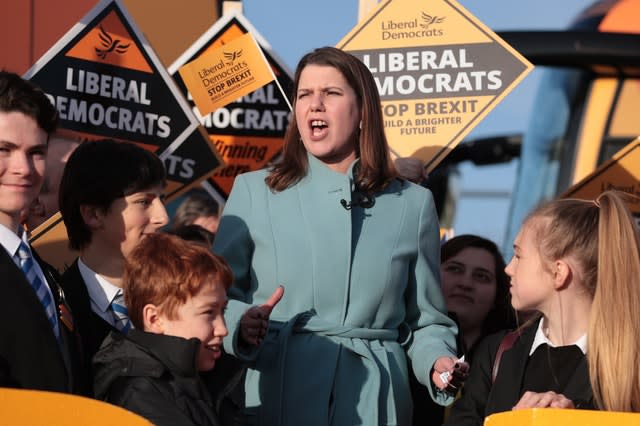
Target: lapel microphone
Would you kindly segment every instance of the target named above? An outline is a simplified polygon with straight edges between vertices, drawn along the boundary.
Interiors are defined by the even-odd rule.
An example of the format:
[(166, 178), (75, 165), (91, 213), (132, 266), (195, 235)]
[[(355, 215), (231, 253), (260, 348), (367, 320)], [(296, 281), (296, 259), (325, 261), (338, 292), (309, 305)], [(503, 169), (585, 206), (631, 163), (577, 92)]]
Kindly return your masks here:
[[(345, 210), (350, 210), (354, 207), (370, 208), (375, 205), (375, 196), (370, 193), (365, 193), (358, 191), (356, 182), (356, 191), (352, 193), (352, 201), (350, 202), (344, 199), (340, 199), (340, 203)], [(353, 177), (355, 181), (360, 171), (360, 163), (354, 164), (353, 173)]]
[(375, 205), (375, 198), (373, 195), (365, 194), (358, 194), (353, 201), (349, 202), (344, 199), (340, 199), (340, 203), (345, 210), (350, 210), (354, 207), (370, 208)]

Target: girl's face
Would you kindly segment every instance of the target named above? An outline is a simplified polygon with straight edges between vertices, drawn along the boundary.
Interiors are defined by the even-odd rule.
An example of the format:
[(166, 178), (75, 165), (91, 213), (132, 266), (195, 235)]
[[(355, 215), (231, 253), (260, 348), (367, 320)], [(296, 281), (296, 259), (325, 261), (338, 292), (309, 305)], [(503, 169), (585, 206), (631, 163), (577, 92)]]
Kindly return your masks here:
[(311, 65), (306, 66), (301, 72), (296, 97), (295, 112), (298, 129), (306, 150), (334, 170), (344, 173), (355, 159), (358, 127), (361, 117), (361, 113), (356, 94), (339, 70), (331, 66)]
[(469, 247), (462, 250), (442, 263), (440, 268), (441, 272), (442, 288), (448, 310), (456, 313), (461, 323), (481, 325), (494, 305), (497, 285), (496, 281), (495, 260), (492, 254), (485, 249), (474, 247)]
[(513, 308), (520, 311), (537, 310), (544, 312), (544, 308), (555, 292), (552, 274), (544, 268), (531, 222), (537, 219), (530, 219), (528, 223), (525, 223), (518, 234), (514, 243), (514, 256), (504, 270), (510, 278), (512, 301)]

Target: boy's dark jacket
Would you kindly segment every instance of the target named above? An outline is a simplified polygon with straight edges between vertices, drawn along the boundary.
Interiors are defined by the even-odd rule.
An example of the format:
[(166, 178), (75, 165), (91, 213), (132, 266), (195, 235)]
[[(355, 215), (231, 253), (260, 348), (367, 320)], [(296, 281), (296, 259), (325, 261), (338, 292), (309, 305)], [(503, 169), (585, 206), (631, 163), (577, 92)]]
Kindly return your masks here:
[[(0, 246), (0, 316), (0, 387), (9, 387), (89, 395), (90, 381), (81, 367), (80, 337), (72, 315), (67, 311), (67, 322), (59, 320), (60, 334), (60, 342), (57, 341), (41, 303), (24, 274), (4, 248)], [(59, 286), (60, 278), (54, 268), (42, 261), (32, 248), (35, 260), (42, 269), (52, 293), (58, 316), (62, 305), (69, 311)]]
[(94, 391), (97, 398), (139, 414), (159, 426), (188, 425), (219, 425), (210, 396), (201, 381), (196, 365), (196, 359), (200, 344), (199, 339), (189, 339), (143, 332), (138, 330), (131, 330), (126, 337), (118, 333), (110, 333), (93, 359), (94, 374)]
[(70, 267), (63, 273), (61, 284), (74, 317), (76, 327), (81, 337), (83, 374), (87, 377), (93, 377), (92, 364), (92, 358), (98, 350), (103, 342), (110, 332), (117, 332), (117, 329), (95, 313), (93, 311), (91, 307), (91, 300), (85, 283), (80, 272), (77, 258)]

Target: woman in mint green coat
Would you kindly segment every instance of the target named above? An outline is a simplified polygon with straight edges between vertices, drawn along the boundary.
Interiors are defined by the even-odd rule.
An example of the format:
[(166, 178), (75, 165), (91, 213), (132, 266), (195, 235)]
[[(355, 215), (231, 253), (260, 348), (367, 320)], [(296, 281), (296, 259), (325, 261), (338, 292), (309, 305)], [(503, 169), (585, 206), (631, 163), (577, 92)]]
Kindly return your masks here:
[[(225, 343), (227, 351), (251, 362), (245, 383), (248, 424), (273, 425), (409, 425), (411, 421), (411, 397), (407, 374), (413, 374), (430, 389), (432, 398), (441, 405), (451, 402), (439, 373), (452, 370), (456, 361), (455, 324), (447, 317), (439, 282), (439, 224), (430, 191), (396, 177), (385, 138), (379, 96), (371, 73), (356, 57), (328, 46), (305, 55), (297, 67), (294, 86), (294, 113), (285, 137), (283, 159), (270, 169), (237, 176), (223, 214), (213, 249), (230, 263), (235, 277), (226, 314), (230, 334)], [(280, 284), (286, 289), (278, 304)], [(408, 371), (407, 354), (411, 361), (413, 372)]]

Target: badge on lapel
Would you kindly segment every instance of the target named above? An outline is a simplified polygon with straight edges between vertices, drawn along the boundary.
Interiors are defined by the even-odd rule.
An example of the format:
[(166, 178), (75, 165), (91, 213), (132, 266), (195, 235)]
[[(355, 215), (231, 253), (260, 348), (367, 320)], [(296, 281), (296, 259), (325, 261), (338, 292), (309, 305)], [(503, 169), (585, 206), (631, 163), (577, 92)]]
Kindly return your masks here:
[(73, 318), (69, 309), (64, 303), (60, 303), (58, 307), (59, 311), (59, 317), (61, 321), (71, 333), (74, 331), (74, 325)]

